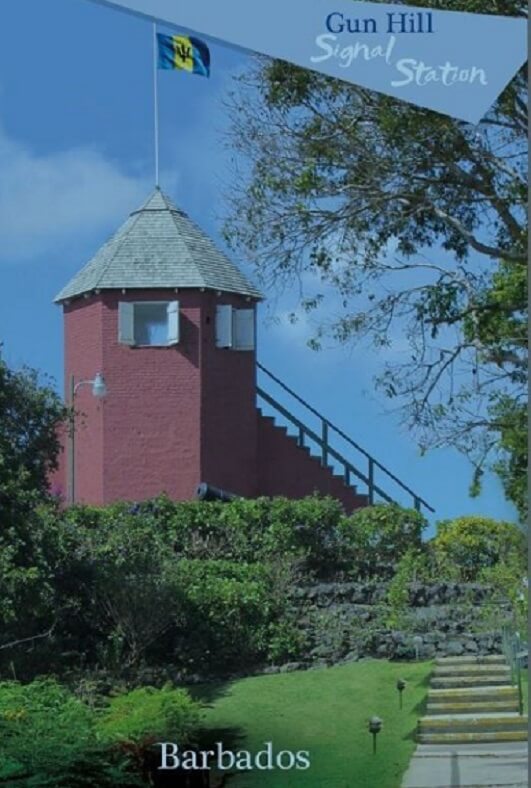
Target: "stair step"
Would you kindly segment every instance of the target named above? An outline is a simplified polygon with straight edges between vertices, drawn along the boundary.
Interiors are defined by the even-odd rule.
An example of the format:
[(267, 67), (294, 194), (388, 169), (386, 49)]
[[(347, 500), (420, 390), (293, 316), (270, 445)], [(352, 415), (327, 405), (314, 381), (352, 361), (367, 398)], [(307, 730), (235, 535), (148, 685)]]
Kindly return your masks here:
[(501, 701), (470, 701), (461, 703), (455, 702), (433, 703), (428, 703), (426, 709), (427, 714), (431, 716), (438, 715), (472, 713), (490, 713), (494, 714), (507, 712), (518, 713), (519, 709), (518, 699), (516, 696), (513, 700)]
[(476, 656), (467, 656), (445, 657), (436, 658), (435, 663), (436, 666), (473, 664), (507, 664), (506, 657), (502, 654), (494, 654), (496, 655)]
[(514, 731), (493, 732), (489, 733), (482, 731), (466, 733), (429, 733), (416, 735), (418, 744), (435, 744), (448, 745), (453, 744), (490, 743), (523, 742), (527, 741), (528, 736), (527, 731)]
[(483, 714), (471, 714), (427, 716), (418, 721), (418, 734), (431, 733), (475, 733), (479, 732), (492, 733), (499, 733), (519, 731), (527, 732), (527, 716), (521, 716), (516, 713)]
[(431, 685), (433, 689), (442, 688), (470, 688), (488, 686), (510, 686), (511, 678), (510, 673), (495, 675), (489, 674), (478, 676), (433, 677), (431, 680)]
[(434, 669), (436, 673), (452, 672), (456, 672), (460, 671), (465, 672), (496, 672), (509, 669), (508, 662), (482, 663), (475, 662), (473, 663), (465, 662), (467, 663), (456, 663), (436, 664)]
[(503, 699), (510, 697), (517, 697), (518, 693), (517, 688), (512, 685), (503, 685), (501, 686), (496, 685), (492, 686), (472, 687), (462, 689), (458, 688), (448, 688), (436, 689), (430, 688), (428, 691), (428, 700), (445, 700), (449, 699), (462, 700), (470, 700), (475, 698), (483, 700), (488, 698)]
[(517, 688), (507, 686), (495, 686), (493, 687), (488, 687), (430, 690), (427, 698), (427, 706), (439, 709), (445, 706), (464, 705), (475, 708), (476, 704), (497, 704), (518, 705), (519, 700)]
[(510, 675), (510, 668), (505, 664), (498, 664), (474, 665), (465, 664), (461, 665), (448, 665), (437, 667), (433, 673), (433, 677), (473, 676), (494, 675)]

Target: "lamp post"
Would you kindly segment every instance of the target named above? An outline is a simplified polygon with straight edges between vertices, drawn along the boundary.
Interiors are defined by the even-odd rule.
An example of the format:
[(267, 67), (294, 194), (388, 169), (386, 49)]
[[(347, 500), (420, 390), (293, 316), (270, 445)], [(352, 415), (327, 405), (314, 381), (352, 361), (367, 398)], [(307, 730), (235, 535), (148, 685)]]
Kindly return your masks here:
[(107, 387), (102, 373), (98, 372), (92, 380), (81, 380), (76, 383), (74, 375), (70, 375), (70, 400), (69, 402), (71, 411), (70, 416), (69, 442), (68, 491), (68, 500), (71, 505), (75, 503), (75, 398), (78, 391), (83, 385), (92, 385), (92, 395), (98, 399), (104, 398), (107, 393)]
[(373, 739), (373, 754), (376, 754), (376, 739), (379, 732), (381, 731), (383, 722), (379, 717), (373, 716), (369, 721), (368, 727), (369, 731), (372, 735)]
[(403, 701), (402, 694), (404, 690), (406, 687), (406, 681), (403, 679), (398, 679), (396, 683), (396, 687), (398, 691), (399, 695), (399, 708), (402, 709), (403, 705)]

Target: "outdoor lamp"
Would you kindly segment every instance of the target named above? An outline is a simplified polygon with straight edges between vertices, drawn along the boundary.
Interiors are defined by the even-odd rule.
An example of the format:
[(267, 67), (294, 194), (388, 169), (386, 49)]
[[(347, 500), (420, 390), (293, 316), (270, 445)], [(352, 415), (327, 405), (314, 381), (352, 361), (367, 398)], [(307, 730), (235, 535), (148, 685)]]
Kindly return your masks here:
[(421, 636), (417, 635), (413, 637), (413, 643), (415, 650), (416, 660), (418, 661), (420, 657), (420, 648), (423, 642), (423, 640)]
[(368, 728), (373, 737), (373, 754), (377, 753), (376, 752), (376, 740), (377, 734), (381, 731), (383, 722), (379, 717), (374, 716), (370, 719)]
[(93, 396), (99, 399), (104, 398), (107, 393), (107, 387), (102, 373), (98, 372), (92, 382), (92, 390)]
[(70, 427), (68, 439), (69, 447), (68, 478), (68, 499), (70, 504), (74, 504), (76, 497), (75, 493), (76, 479), (75, 456), (75, 402), (77, 393), (80, 388), (87, 385), (91, 385), (92, 395), (97, 399), (103, 399), (107, 394), (107, 386), (103, 374), (99, 371), (93, 379), (84, 379), (76, 382), (73, 374), (70, 377)]
[(406, 681), (403, 679), (398, 679), (396, 683), (396, 687), (398, 691), (399, 695), (399, 708), (402, 709), (402, 701), (403, 703), (402, 694), (403, 692), (406, 687)]

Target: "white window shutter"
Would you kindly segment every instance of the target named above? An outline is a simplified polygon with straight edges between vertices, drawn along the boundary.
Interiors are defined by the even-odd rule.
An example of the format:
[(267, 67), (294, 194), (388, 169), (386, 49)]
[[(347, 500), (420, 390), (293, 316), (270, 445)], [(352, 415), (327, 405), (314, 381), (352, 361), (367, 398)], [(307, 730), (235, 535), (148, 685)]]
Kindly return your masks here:
[(244, 310), (235, 310), (234, 317), (234, 330), (235, 336), (234, 347), (238, 350), (253, 350), (255, 346), (255, 313), (253, 309), (246, 309)]
[(177, 344), (179, 341), (179, 301), (168, 302), (167, 310), (168, 320), (168, 344)]
[(233, 319), (232, 315), (233, 311), (232, 306), (228, 305), (218, 305), (216, 309), (216, 346), (219, 348), (231, 348), (233, 345)]
[(119, 341), (121, 344), (134, 345), (134, 304), (127, 302), (119, 302)]

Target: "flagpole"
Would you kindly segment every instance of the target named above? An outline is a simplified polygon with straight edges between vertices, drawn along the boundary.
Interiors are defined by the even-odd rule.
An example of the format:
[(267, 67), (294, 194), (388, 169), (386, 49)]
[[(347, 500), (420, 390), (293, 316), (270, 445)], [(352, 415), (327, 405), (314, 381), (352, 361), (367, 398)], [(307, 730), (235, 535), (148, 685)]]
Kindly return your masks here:
[(154, 107), (154, 137), (155, 171), (155, 186), (159, 188), (159, 120), (158, 95), (158, 80), (157, 45), (156, 22), (153, 22), (153, 85)]

